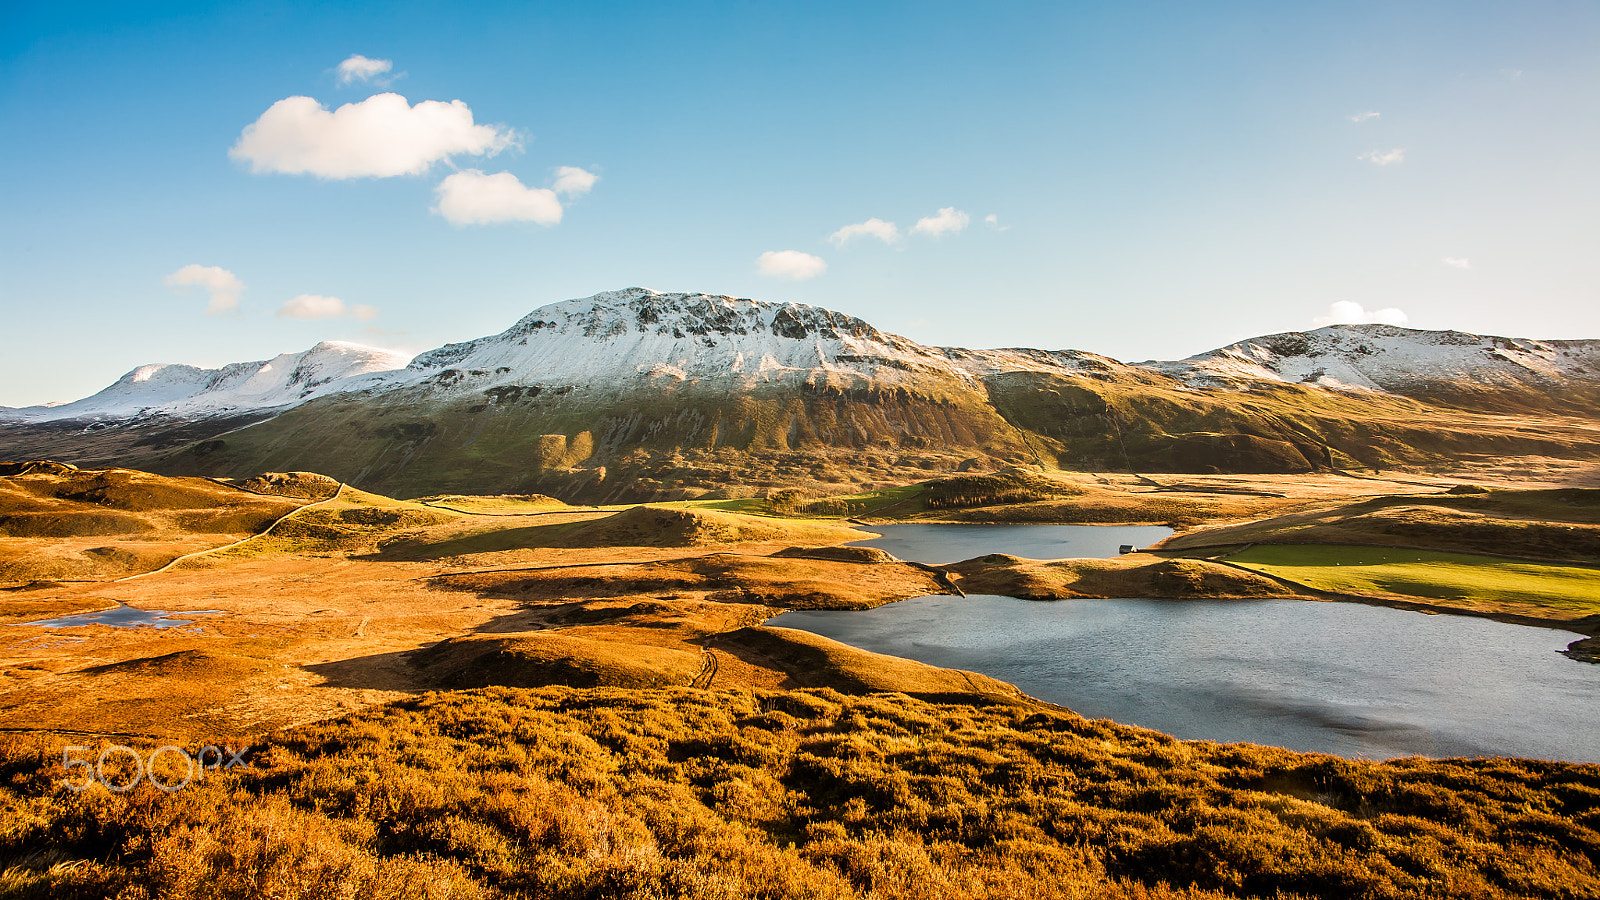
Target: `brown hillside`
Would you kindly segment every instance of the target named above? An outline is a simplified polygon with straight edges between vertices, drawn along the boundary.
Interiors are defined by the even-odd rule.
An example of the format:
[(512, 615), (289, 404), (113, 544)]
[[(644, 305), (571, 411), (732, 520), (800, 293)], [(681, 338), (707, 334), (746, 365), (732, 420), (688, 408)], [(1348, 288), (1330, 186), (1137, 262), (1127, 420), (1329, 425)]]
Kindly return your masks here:
[(255, 533), (304, 503), (298, 500), (260, 496), (202, 478), (172, 478), (124, 468), (86, 469), (47, 463), (8, 464), (9, 475), (0, 475), (0, 572), (0, 581), (116, 576), (153, 569), (178, 556)]
[(1311, 508), (1249, 523), (1202, 529), (1171, 538), (1161, 546), (1163, 550), (1183, 550), (1254, 543), (1321, 543), (1411, 547), (1571, 561), (1600, 561), (1600, 490), (1569, 489), (1534, 491), (1498, 490), (1381, 497), (1352, 502), (1321, 503)]

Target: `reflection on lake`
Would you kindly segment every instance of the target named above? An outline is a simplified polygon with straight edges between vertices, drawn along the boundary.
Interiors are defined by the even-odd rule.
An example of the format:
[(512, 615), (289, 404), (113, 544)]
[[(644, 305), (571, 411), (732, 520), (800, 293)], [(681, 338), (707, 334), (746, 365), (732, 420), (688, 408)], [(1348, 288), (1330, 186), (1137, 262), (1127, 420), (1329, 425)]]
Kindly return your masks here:
[(863, 611), (786, 612), (768, 624), (807, 630), (863, 649), (986, 674), (1012, 683), (1035, 697), (1067, 706), (1083, 715), (1150, 727), (1182, 738), (1253, 742), (1354, 757), (1506, 755), (1600, 762), (1600, 733), (1592, 714), (1600, 704), (1600, 666), (1573, 662), (1557, 654), (1574, 634), (1462, 616), (1430, 615), (1360, 604), (1287, 600), (1076, 600), (1041, 602), (978, 595), (925, 597)]
[(170, 628), (193, 624), (193, 620), (167, 618), (173, 615), (184, 615), (189, 616), (222, 614), (221, 610), (184, 611), (177, 613), (171, 611), (145, 610), (123, 605), (113, 609), (87, 613), (69, 615), (56, 618), (16, 624), (52, 628), (85, 626), (97, 624), (115, 627), (139, 627)]
[(850, 544), (882, 549), (903, 560), (933, 564), (953, 563), (993, 553), (1003, 553), (1032, 559), (1107, 558), (1118, 556), (1121, 544), (1142, 548), (1172, 535), (1172, 529), (1163, 526), (1031, 525), (959, 524), (895, 524), (868, 526), (871, 531), (881, 533), (882, 537)]

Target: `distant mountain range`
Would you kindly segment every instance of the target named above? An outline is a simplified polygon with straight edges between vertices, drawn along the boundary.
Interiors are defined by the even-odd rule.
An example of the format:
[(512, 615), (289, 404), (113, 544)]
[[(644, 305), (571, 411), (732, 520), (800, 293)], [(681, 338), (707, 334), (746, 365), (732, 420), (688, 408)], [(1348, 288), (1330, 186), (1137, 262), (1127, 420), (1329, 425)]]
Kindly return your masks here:
[[(633, 288), (540, 307), (501, 334), (439, 348), (412, 359), (354, 344), (327, 342), (301, 353), (210, 370), (178, 365), (142, 366), (92, 397), (58, 406), (0, 410), (0, 456), (136, 465), (170, 473), (239, 474), (272, 469), (311, 469), (392, 493), (535, 490), (583, 498), (652, 499), (789, 486), (826, 489), (1007, 462), (1151, 472), (1298, 471), (1328, 466), (1436, 464), (1497, 454), (1590, 458), (1600, 451), (1600, 341), (1537, 341), (1371, 325), (1339, 326), (1256, 338), (1180, 361), (1128, 364), (1086, 352), (928, 347), (825, 308)], [(1558, 418), (1536, 433), (1509, 419), (1530, 414)]]
[(97, 394), (71, 403), (15, 409), (0, 408), (0, 421), (41, 422), (67, 421), (104, 422), (129, 422), (152, 417), (196, 419), (261, 410), (284, 409), (319, 396), (351, 389), (366, 376), (402, 369), (411, 357), (348, 342), (323, 342), (302, 353), (280, 355), (270, 360), (230, 364), (214, 370), (179, 364), (154, 364), (137, 367)]

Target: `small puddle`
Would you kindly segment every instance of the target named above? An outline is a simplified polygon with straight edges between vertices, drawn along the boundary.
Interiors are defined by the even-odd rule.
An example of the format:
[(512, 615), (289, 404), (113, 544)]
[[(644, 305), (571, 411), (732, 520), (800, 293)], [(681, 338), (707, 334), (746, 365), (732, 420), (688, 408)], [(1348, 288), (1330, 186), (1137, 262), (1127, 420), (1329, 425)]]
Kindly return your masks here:
[(97, 624), (125, 628), (139, 627), (170, 628), (193, 624), (193, 620), (169, 618), (174, 615), (194, 616), (223, 614), (222, 610), (175, 611), (145, 610), (119, 604), (115, 609), (69, 615), (55, 618), (22, 623), (11, 623), (15, 626), (35, 626), (49, 628), (78, 627)]

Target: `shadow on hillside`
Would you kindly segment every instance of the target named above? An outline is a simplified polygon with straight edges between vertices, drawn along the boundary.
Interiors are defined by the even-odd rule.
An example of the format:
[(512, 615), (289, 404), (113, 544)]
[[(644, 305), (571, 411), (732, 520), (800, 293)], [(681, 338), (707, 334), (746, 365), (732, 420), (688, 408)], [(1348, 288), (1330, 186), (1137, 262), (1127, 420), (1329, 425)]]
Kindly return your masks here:
[(423, 675), (411, 662), (410, 657), (415, 651), (392, 651), (303, 666), (302, 669), (324, 677), (326, 687), (422, 693), (431, 689)]
[(444, 558), (513, 550), (563, 546), (563, 540), (577, 523), (558, 523), (498, 529), (439, 540), (400, 538), (383, 544), (378, 551), (357, 558), (365, 560), (391, 562), (437, 561)]

